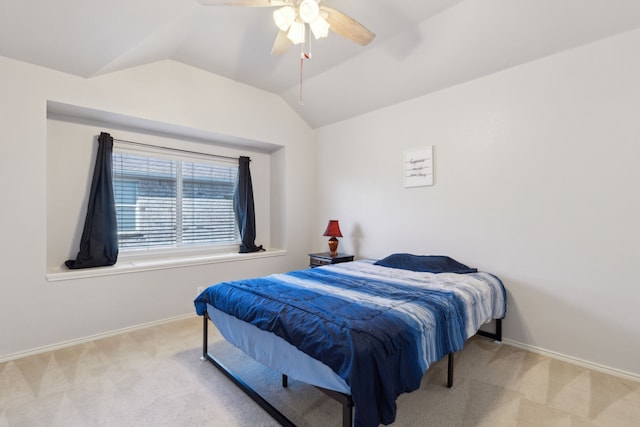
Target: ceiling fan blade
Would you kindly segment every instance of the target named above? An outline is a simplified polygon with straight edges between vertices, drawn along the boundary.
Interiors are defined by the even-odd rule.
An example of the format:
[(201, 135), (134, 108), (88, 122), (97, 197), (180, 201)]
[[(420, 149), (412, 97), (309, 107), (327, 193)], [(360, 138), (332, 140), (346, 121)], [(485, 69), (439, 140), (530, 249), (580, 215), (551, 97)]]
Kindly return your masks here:
[(292, 44), (291, 40), (287, 36), (287, 32), (283, 31), (279, 31), (277, 35), (274, 43), (272, 48), (271, 55), (279, 55), (284, 53)]
[(352, 18), (345, 14), (329, 7), (321, 6), (320, 9), (326, 12), (328, 15), (326, 19), (330, 26), (330, 30), (331, 30), (338, 34), (363, 46), (367, 46), (375, 37), (376, 35)]
[(206, 6), (233, 6), (256, 7), (273, 7), (290, 5), (294, 4), (292, 0), (198, 0), (199, 3)]

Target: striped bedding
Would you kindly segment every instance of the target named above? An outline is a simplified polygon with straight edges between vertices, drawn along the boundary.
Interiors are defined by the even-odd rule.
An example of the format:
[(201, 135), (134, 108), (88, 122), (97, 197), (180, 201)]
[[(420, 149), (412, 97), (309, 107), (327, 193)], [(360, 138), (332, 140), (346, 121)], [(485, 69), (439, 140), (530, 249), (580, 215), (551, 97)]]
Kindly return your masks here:
[(355, 425), (365, 427), (392, 423), (395, 419), (396, 399), (399, 394), (417, 389), (429, 365), (448, 354), (462, 349), (467, 338), (475, 334), (481, 325), (493, 319), (503, 318), (506, 312), (506, 292), (500, 280), (489, 273), (479, 272), (465, 274), (416, 272), (380, 266), (368, 259), (232, 282), (224, 282), (207, 288), (195, 300), (196, 312), (201, 316), (207, 311), (207, 303), (228, 314), (279, 336), (303, 352), (327, 365), (349, 385), (355, 406)]

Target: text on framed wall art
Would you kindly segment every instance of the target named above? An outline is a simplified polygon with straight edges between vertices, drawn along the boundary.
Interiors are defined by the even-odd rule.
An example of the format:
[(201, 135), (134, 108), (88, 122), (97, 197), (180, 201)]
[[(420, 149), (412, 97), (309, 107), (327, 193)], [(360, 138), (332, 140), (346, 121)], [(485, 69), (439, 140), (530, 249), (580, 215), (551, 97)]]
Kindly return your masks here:
[(404, 153), (404, 186), (408, 187), (429, 186), (433, 185), (433, 145), (425, 148), (406, 151)]

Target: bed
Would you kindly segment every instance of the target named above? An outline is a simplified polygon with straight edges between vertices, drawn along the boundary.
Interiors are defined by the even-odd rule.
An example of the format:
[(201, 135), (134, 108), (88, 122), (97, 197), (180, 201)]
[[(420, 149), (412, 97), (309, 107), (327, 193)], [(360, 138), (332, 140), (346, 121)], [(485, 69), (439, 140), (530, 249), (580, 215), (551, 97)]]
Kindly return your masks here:
[[(291, 378), (313, 385), (343, 404), (343, 426), (366, 427), (392, 423), (395, 419), (397, 397), (402, 393), (416, 390), (429, 365), (445, 357), (449, 356), (448, 387), (453, 381), (453, 353), (462, 350), (467, 339), (478, 333), (501, 341), (501, 322), (507, 311), (505, 287), (495, 275), (478, 271), (448, 257), (393, 254), (381, 260), (361, 260), (218, 284), (205, 289), (194, 301), (197, 314), (203, 316), (203, 357), (221, 370), (282, 425), (295, 425), (209, 353), (207, 339), (208, 320), (213, 322), (225, 339), (259, 362), (282, 374), (284, 387)], [(496, 333), (479, 331), (480, 326), (496, 319)]]

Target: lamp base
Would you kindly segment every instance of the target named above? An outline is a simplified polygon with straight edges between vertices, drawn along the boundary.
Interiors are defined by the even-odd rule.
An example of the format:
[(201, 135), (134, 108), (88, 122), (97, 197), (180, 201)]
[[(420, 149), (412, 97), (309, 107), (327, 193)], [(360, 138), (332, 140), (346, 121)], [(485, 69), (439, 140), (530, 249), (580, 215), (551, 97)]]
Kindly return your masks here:
[(337, 251), (337, 250), (339, 243), (338, 239), (335, 237), (331, 237), (328, 242), (331, 257), (336, 257), (338, 252)]

